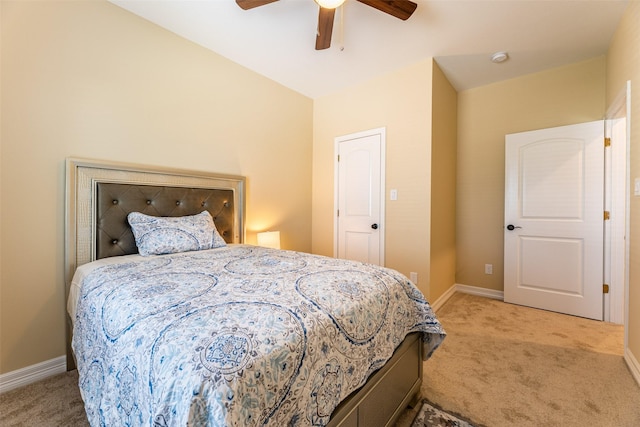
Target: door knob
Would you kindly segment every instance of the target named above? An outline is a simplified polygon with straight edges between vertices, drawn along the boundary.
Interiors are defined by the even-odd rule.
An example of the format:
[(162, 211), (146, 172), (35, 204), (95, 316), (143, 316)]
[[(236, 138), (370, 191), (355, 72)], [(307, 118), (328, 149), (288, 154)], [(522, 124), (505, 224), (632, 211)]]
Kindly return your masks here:
[(506, 228), (511, 231), (515, 229), (519, 229), (523, 227), (519, 226), (515, 226), (511, 224), (508, 224)]
[(378, 228), (378, 224), (375, 223), (371, 225), (371, 228), (375, 230), (376, 229)]

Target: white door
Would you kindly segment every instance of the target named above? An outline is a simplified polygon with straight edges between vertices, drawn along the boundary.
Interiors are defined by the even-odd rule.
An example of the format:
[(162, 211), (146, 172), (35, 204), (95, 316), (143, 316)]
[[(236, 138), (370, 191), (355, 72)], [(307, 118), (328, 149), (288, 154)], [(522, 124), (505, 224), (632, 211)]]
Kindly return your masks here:
[(506, 172), (505, 183), (504, 298), (507, 302), (600, 320), (603, 320), (603, 303), (604, 141), (604, 123), (600, 121), (508, 135), (505, 148)]
[(380, 265), (384, 265), (384, 153), (385, 129), (382, 128), (336, 138), (336, 207), (336, 231), (335, 246), (337, 257)]

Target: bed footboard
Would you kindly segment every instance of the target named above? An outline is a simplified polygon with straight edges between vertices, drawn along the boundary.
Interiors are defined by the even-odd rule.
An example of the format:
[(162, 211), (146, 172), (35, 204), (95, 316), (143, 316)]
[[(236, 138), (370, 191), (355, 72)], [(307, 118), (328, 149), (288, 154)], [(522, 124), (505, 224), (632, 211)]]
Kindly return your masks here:
[(374, 373), (363, 387), (356, 391), (338, 406), (334, 412), (327, 427), (363, 427), (392, 426), (407, 406), (418, 401), (422, 382), (423, 367), (421, 334), (414, 333), (407, 336), (401, 345), (397, 348), (392, 357), (382, 368)]

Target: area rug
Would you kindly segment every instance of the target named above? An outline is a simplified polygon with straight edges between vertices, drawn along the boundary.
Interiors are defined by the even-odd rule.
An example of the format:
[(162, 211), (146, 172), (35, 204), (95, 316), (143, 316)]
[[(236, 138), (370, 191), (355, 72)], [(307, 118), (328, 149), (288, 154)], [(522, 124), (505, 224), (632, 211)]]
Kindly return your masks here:
[(424, 401), (421, 409), (413, 422), (411, 427), (474, 427), (474, 425), (467, 421), (460, 418), (460, 417), (444, 411), (425, 401)]

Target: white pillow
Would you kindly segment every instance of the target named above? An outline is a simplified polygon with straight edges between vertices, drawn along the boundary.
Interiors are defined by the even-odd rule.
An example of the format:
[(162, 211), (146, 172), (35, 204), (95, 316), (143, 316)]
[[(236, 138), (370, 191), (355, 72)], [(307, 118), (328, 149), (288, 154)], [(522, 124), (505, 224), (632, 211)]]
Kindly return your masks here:
[(127, 219), (131, 226), (139, 253), (144, 256), (203, 250), (226, 246), (224, 239), (219, 235), (209, 211), (204, 211), (197, 215), (177, 217), (155, 217), (136, 212), (129, 213)]

